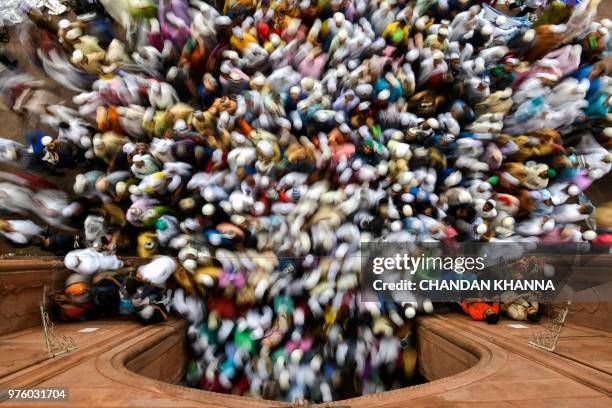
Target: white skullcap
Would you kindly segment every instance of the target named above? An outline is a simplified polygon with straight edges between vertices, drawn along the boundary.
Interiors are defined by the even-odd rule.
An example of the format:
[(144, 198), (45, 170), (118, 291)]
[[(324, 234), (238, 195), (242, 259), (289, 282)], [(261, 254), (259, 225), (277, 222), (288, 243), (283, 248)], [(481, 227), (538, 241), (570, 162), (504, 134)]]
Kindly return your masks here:
[(71, 24), (69, 20), (67, 19), (63, 19), (58, 22), (58, 26), (60, 29), (64, 29), (68, 28)]
[(130, 142), (123, 145), (122, 150), (125, 154), (131, 154), (135, 149), (137, 144)]
[(75, 63), (79, 63), (84, 59), (84, 55), (82, 51), (77, 49), (77, 50), (74, 51), (72, 57), (72, 61)]
[(597, 234), (595, 231), (591, 230), (586, 230), (582, 235), (584, 240), (590, 241), (595, 240), (593, 239), (597, 238)]
[(315, 115), (318, 121), (323, 122), (327, 121), (329, 118), (329, 116), (327, 112), (322, 110), (320, 110), (316, 112)]
[(218, 16), (215, 20), (215, 25), (220, 27), (224, 26), (228, 26), (231, 25), (232, 21), (229, 16)]
[(257, 86), (263, 86), (265, 83), (265, 79), (263, 75), (261, 74), (258, 75), (256, 74), (253, 80), (253, 83)]
[(415, 26), (416, 27), (418, 31), (423, 31), (425, 28), (426, 23), (428, 20), (429, 19), (425, 16), (423, 17), (421, 17), (416, 21)]
[(234, 60), (235, 60), (239, 59), (239, 55), (236, 51), (232, 50), (225, 50), (222, 54), (223, 57), (227, 59)]
[(428, 118), (426, 122), (430, 128), (434, 129), (438, 129), (439, 127), (439, 122), (434, 118)]
[(301, 88), (308, 92), (312, 90), (314, 86), (314, 81), (312, 78), (306, 77), (300, 81)]
[(370, 102), (368, 101), (363, 101), (365, 102), (361, 102), (358, 106), (358, 110), (363, 111), (369, 109), (370, 105)]
[(231, 67), (230, 65), (226, 63), (222, 63), (220, 67), (220, 71), (221, 73), (226, 75), (230, 73), (231, 71)]
[(444, 53), (441, 51), (437, 49), (433, 52), (432, 57), (435, 60), (440, 60), (444, 58)]
[(390, 92), (388, 89), (384, 89), (378, 93), (378, 100), (384, 101), (388, 100), (390, 96)]
[(187, 129), (187, 126), (185, 120), (181, 119), (180, 119), (176, 121), (174, 125), (174, 130), (177, 131), (182, 131)]
[(83, 34), (82, 30), (79, 28), (75, 28), (70, 30), (65, 34), (65, 35), (68, 40), (74, 40), (82, 36)]
[(373, 91), (373, 86), (370, 84), (359, 84), (355, 89), (356, 94), (360, 96), (360, 97), (369, 96)]
[(345, 118), (344, 113), (345, 112), (339, 111), (335, 113), (334, 118), (334, 119), (337, 124), (341, 124), (345, 122)]
[(558, 77), (556, 75), (547, 73), (539, 73), (535, 75), (536, 78), (540, 78), (545, 79), (552, 81), (557, 81), (558, 79)]
[(523, 41), (530, 43), (531, 42), (534, 40), (536, 33), (534, 29), (528, 29), (523, 35)]

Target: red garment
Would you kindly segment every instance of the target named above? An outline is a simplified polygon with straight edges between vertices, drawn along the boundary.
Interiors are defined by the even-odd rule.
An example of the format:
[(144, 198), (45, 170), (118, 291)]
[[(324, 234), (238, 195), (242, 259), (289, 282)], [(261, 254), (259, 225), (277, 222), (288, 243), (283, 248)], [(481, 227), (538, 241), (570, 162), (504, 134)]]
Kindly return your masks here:
[(270, 28), (268, 24), (264, 23), (259, 23), (257, 26), (257, 30), (260, 40), (264, 40), (265, 41), (269, 39), (270, 33)]
[(209, 311), (216, 311), (221, 319), (235, 319), (238, 315), (237, 307), (234, 300), (222, 297), (210, 297), (207, 302)]
[(447, 84), (444, 78), (445, 77), (445, 73), (440, 72), (431, 76), (428, 80), (426, 84), (426, 87), (435, 88), (443, 87), (447, 85)]
[(606, 233), (602, 234), (599, 234), (595, 240), (592, 241), (595, 243), (600, 243), (612, 244), (612, 233)]
[(492, 304), (484, 302), (479, 302), (467, 303), (467, 301), (463, 301), (461, 304), (463, 311), (470, 316), (473, 320), (477, 321), (481, 321), (485, 320), (485, 312), (490, 309), (496, 314), (499, 314), (500, 310), (499, 303), (494, 303)]

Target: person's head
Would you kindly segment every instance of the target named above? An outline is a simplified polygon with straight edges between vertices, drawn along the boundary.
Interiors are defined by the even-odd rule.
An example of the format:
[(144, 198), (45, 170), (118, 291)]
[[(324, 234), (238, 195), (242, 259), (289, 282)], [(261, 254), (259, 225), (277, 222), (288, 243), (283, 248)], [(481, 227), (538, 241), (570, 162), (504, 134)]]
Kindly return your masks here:
[(485, 321), (489, 324), (497, 324), (499, 320), (499, 318), (498, 314), (494, 312), (490, 309), (488, 309), (485, 313)]
[(48, 246), (49, 242), (48, 243), (48, 238), (44, 237), (45, 236), (37, 235), (39, 236), (35, 236), (32, 240), (32, 244), (36, 246), (41, 246), (43, 247)]
[(582, 214), (586, 215), (591, 214), (594, 210), (593, 206), (592, 206), (588, 204), (584, 204), (580, 206), (579, 211)]
[(527, 320), (534, 323), (539, 321), (540, 319), (540, 315), (537, 309), (533, 307), (532, 307), (528, 309), (527, 314)]

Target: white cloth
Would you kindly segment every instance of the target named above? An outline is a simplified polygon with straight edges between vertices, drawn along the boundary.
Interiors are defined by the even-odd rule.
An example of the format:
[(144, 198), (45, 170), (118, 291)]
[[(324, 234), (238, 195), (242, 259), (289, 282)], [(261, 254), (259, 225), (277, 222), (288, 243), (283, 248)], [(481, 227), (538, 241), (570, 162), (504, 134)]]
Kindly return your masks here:
[(161, 256), (156, 258), (151, 262), (138, 268), (138, 272), (143, 279), (159, 287), (164, 287), (166, 280), (176, 271), (176, 262), (173, 258), (166, 256)]
[(1, 234), (14, 243), (24, 245), (30, 242), (32, 238), (42, 233), (43, 228), (39, 226), (31, 221), (27, 220), (10, 220), (7, 221), (10, 226), (14, 231), (10, 232), (0, 231), (0, 235)]
[(99, 272), (111, 270), (117, 270), (123, 266), (123, 262), (118, 259), (116, 255), (106, 255), (98, 252), (90, 247), (86, 249), (80, 249), (71, 251), (65, 256), (64, 263), (67, 268), (83, 275), (91, 275)]

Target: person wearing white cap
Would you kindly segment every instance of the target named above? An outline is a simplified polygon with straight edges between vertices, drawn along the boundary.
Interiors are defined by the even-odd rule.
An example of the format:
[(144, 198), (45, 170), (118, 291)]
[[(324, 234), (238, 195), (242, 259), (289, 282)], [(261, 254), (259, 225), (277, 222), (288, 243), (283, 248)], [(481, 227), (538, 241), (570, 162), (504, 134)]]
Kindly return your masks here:
[[(330, 60), (339, 62), (343, 60), (348, 54), (348, 45), (347, 47), (348, 34), (347, 30), (341, 28), (333, 38), (330, 44), (328, 52)], [(336, 52), (339, 54), (335, 56)]]
[(98, 74), (102, 73), (102, 66), (106, 58), (106, 54), (105, 49), (101, 48), (96, 37), (85, 35), (79, 35), (81, 33), (74, 31), (78, 29), (73, 29), (67, 33), (67, 39), (76, 40), (74, 47), (75, 50), (73, 54), (72, 63), (77, 64), (90, 74)]
[(420, 64), (419, 74), (417, 84), (422, 86), (424, 84), (428, 81), (433, 78), (440, 78), (447, 73), (448, 69), (448, 65), (444, 59), (444, 53), (440, 50), (436, 49), (431, 53), (431, 57), (423, 59)]
[(148, 93), (149, 101), (152, 107), (161, 110), (166, 110), (179, 101), (178, 95), (173, 87), (169, 84), (165, 82), (153, 82), (149, 88)]
[(353, 110), (357, 106), (359, 105), (360, 101), (359, 97), (356, 96), (354, 90), (348, 90), (340, 95), (334, 102), (332, 108), (337, 111), (343, 111), (347, 113)]
[(480, 11), (480, 5), (473, 5), (468, 10), (458, 13), (452, 21), (450, 25), (450, 41), (456, 41), (460, 39), (473, 29), (473, 28), (480, 19), (478, 14)]
[(355, 92), (357, 95), (361, 100), (368, 99), (370, 98), (372, 94), (374, 89), (372, 85), (367, 83), (366, 83), (358, 85), (355, 89)]
[(42, 234), (44, 229), (33, 222), (29, 220), (10, 220), (0, 219), (0, 234), (12, 242), (19, 245), (26, 245), (32, 241), (32, 239)]
[(105, 255), (91, 248), (87, 248), (85, 249), (79, 249), (69, 252), (64, 259), (64, 265), (69, 269), (84, 275), (91, 275), (98, 272), (116, 270), (124, 266), (122, 261), (118, 259), (116, 255)]
[(440, 50), (444, 52), (448, 49), (449, 45), (449, 28), (441, 26), (443, 27), (439, 27), (438, 31), (427, 36), (425, 40), (424, 45), (432, 49)]
[(346, 20), (345, 15), (337, 11), (328, 21), (328, 35), (332, 37), (336, 36), (341, 30), (346, 30), (349, 36), (352, 32), (352, 26), (351, 22)]
[(374, 31), (376, 35), (381, 36), (386, 27), (394, 21), (394, 12), (386, 1), (383, 1), (377, 9), (372, 13), (371, 17), (370, 22)]
[(177, 267), (176, 261), (172, 258), (167, 256), (158, 256), (149, 263), (139, 267), (138, 269), (138, 273), (145, 282), (148, 282), (158, 287), (164, 287), (166, 282), (175, 271)]

